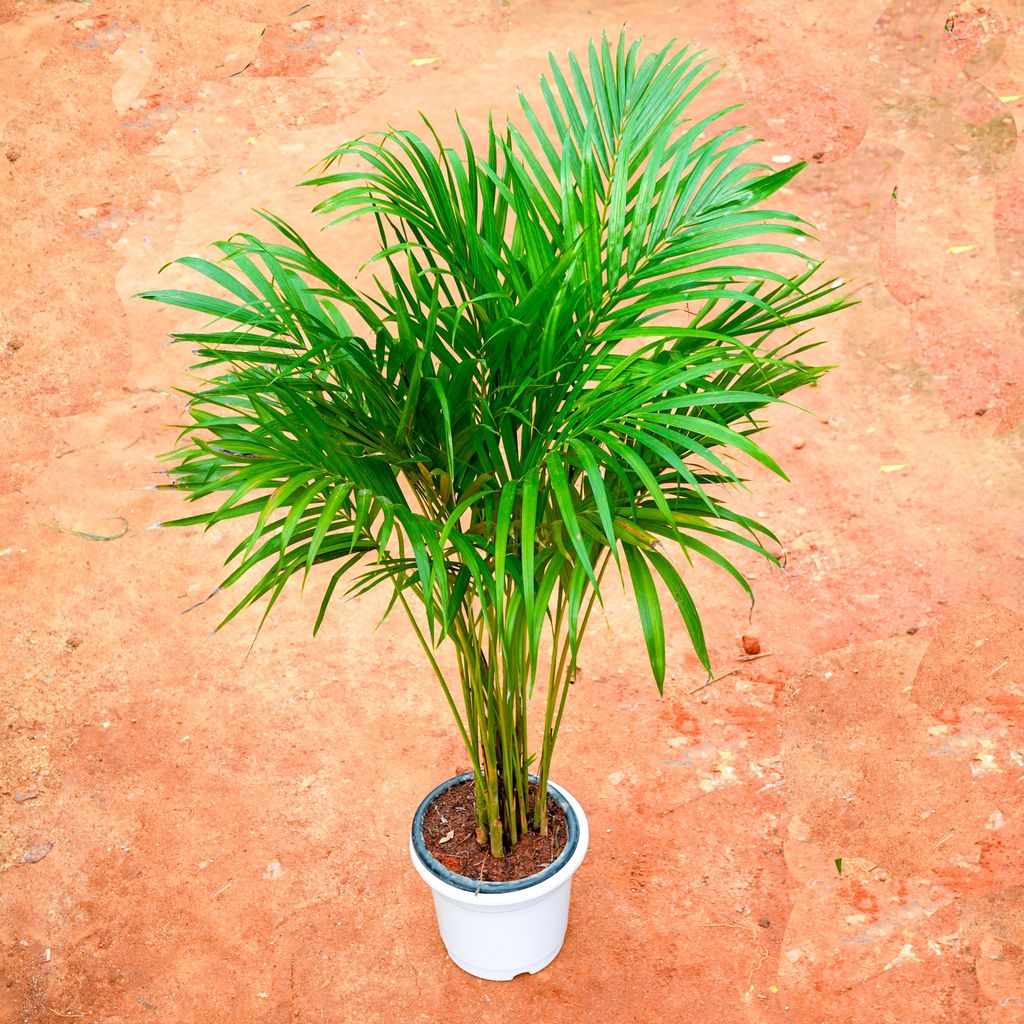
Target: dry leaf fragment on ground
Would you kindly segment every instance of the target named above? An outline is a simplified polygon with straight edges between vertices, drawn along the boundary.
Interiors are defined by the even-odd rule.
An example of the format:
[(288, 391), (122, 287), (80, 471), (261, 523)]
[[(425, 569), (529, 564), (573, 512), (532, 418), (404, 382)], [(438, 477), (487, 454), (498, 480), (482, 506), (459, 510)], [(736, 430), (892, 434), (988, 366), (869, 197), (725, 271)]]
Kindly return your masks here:
[(89, 540), (98, 541), (108, 541), (121, 538), (128, 532), (128, 522), (126, 518), (119, 516), (112, 517), (110, 518), (120, 520), (123, 526), (119, 532), (109, 535), (100, 535), (47, 523), (41, 524), (57, 532), (68, 534)]

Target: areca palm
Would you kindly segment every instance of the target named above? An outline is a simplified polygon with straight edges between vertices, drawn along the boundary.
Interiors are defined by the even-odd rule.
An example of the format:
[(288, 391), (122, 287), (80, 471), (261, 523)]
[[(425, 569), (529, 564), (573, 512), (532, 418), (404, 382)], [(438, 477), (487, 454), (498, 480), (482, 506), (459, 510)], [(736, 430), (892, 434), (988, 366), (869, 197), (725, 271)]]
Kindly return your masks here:
[[(745, 577), (719, 549), (739, 545), (774, 561), (767, 528), (727, 506), (728, 487), (741, 484), (736, 455), (782, 471), (753, 437), (766, 426), (757, 413), (824, 372), (802, 360), (809, 347), (804, 324), (848, 303), (795, 246), (809, 228), (798, 216), (762, 207), (801, 167), (777, 171), (745, 161), (738, 127), (714, 132), (726, 109), (692, 121), (687, 108), (714, 74), (703, 54), (668, 47), (645, 57), (624, 39), (591, 44), (583, 60), (552, 61), (540, 84), (542, 107), (521, 99), (525, 127), (490, 125), (479, 144), (459, 124), (457, 146), (445, 145), (428, 122), (422, 135), (400, 129), (342, 144), (307, 184), (331, 190), (315, 209), (339, 221), (370, 215), (380, 236), (372, 292), (347, 284), (288, 224), (266, 212), (273, 239), (244, 234), (218, 244), (222, 260), (180, 259), (214, 286), (213, 293), (160, 289), (144, 296), (212, 316), (212, 326), (175, 335), (199, 347), (202, 384), (191, 393), (180, 446), (168, 454), (174, 483), (192, 499), (217, 498), (176, 526), (247, 520), (224, 585), (249, 584), (227, 618), (263, 599), (268, 612), (291, 577), (330, 570), (314, 629), (319, 629), (340, 583), (357, 595), (383, 583), (410, 618), (468, 750), (476, 781), (478, 837), (499, 857), (528, 829), (543, 830), (548, 771), (587, 623), (610, 575), (631, 583), (655, 682), (661, 689), (665, 673), (665, 608), (676, 608), (702, 665), (711, 667), (699, 614), (672, 551), (716, 565), (750, 593)], [(545, 702), (539, 741), (530, 746), (527, 709), (538, 682)], [(447, 641), (455, 648), (458, 682), (444, 675), (434, 652)], [(789, 275), (758, 265), (767, 253), (798, 268)]]

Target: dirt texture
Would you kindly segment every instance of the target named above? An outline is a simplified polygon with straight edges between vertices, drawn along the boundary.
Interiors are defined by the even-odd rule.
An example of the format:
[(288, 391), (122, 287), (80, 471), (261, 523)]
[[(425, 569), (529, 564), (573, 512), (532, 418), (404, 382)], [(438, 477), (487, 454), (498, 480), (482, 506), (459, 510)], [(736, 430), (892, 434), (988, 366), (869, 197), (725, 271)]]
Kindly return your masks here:
[[(343, 0), (333, 3), (0, 0), (0, 216), (5, 272), (0, 278), (0, 656), (0, 1021), (195, 1024), (250, 1022), (707, 1021), (717, 1024), (1024, 1024), (1024, 433), (1024, 148), (1024, 8), (1012, 0), (604, 2), (600, 0)], [(252, 208), (267, 207), (316, 236), (311, 194), (291, 187), (337, 143), (388, 124), (415, 126), (419, 109), (443, 127), (456, 105), (471, 135), (536, 83), (547, 56), (624, 25), (658, 47), (673, 38), (702, 45), (725, 61), (700, 110), (738, 101), (765, 163), (810, 162), (781, 198), (820, 228), (808, 250), (860, 287), (861, 304), (823, 327), (823, 360), (838, 366), (796, 409), (780, 408), (766, 443), (792, 476), (789, 485), (755, 468), (742, 504), (779, 534), (786, 571), (744, 561), (759, 599), (755, 608), (712, 566), (690, 574), (720, 679), (707, 687), (679, 624), (669, 639), (669, 678), (661, 700), (649, 678), (640, 627), (627, 599), (611, 593), (589, 639), (552, 772), (588, 811), (592, 846), (575, 879), (570, 929), (561, 956), (542, 973), (500, 986), (469, 978), (445, 959), (429, 895), (407, 859), (408, 822), (422, 797), (464, 762), (442, 698), (409, 630), (396, 618), (377, 628), (387, 595), (337, 603), (317, 640), (310, 636), (324, 578), (285, 595), (254, 645), (255, 615), (210, 636), (228, 606), (212, 593), (233, 534), (145, 529), (182, 511), (174, 495), (153, 490), (156, 454), (173, 445), (189, 352), (162, 344), (183, 316), (131, 298), (140, 289), (187, 280), (162, 264), (259, 222)], [(370, 225), (355, 222), (319, 236), (324, 254), (353, 279), (371, 246)]]
[[(476, 832), (475, 795), (472, 780), (449, 787), (432, 802), (424, 817), (422, 837), (429, 852), (448, 869), (470, 880), (497, 882), (516, 881), (541, 872), (555, 861), (566, 845), (568, 830), (565, 813), (549, 795), (545, 835), (529, 831), (520, 836), (515, 846), (502, 857), (493, 857), (488, 848), (478, 842)], [(536, 790), (530, 786), (532, 816)]]

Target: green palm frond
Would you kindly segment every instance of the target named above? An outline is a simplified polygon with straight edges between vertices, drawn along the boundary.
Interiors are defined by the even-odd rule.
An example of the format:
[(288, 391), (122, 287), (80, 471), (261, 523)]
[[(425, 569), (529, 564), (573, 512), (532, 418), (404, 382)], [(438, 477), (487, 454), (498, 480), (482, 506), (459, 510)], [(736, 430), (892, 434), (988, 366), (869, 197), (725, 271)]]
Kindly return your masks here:
[(288, 224), (265, 212), (273, 240), (243, 234), (221, 244), (218, 263), (189, 256), (179, 261), (205, 279), (204, 291), (147, 291), (144, 296), (210, 316), (210, 328), (175, 335), (197, 347), (202, 384), (191, 393), (179, 447), (167, 455), (175, 483), (206, 509), (175, 524), (204, 526), (247, 517), (250, 530), (232, 554), (225, 586), (246, 579), (250, 588), (224, 620), (261, 599), (271, 607), (290, 577), (333, 563), (315, 628), (344, 579), (355, 594), (388, 583), (397, 604), (426, 611), (426, 651), (451, 638), (459, 657), (462, 709), (438, 672), (477, 770), (481, 830), (498, 850), (525, 829), (525, 700), (548, 665), (546, 717), (539, 761), (543, 786), (584, 630), (610, 567), (631, 583), (653, 673), (659, 689), (665, 678), (665, 607), (675, 606), (701, 663), (711, 669), (700, 617), (672, 552), (717, 566), (750, 593), (742, 574), (719, 548), (739, 545), (773, 561), (768, 528), (729, 509), (722, 487), (742, 485), (739, 460), (749, 459), (784, 474), (754, 437), (767, 425), (756, 414), (825, 372), (803, 360), (814, 345), (804, 325), (850, 303), (796, 245), (811, 229), (800, 218), (764, 205), (803, 165), (779, 171), (746, 160), (740, 127), (713, 131), (732, 108), (690, 120), (689, 107), (715, 74), (703, 53), (669, 47), (646, 56), (623, 38), (591, 44), (583, 60), (554, 61), (540, 83), (541, 107), (521, 96), (525, 127), (489, 125), (481, 146), (458, 124), (456, 146), (445, 144), (427, 121), (425, 135), (396, 129), (341, 145), (305, 185), (330, 190), (315, 208), (336, 222), (372, 216), (379, 236), (372, 294), (351, 288)]

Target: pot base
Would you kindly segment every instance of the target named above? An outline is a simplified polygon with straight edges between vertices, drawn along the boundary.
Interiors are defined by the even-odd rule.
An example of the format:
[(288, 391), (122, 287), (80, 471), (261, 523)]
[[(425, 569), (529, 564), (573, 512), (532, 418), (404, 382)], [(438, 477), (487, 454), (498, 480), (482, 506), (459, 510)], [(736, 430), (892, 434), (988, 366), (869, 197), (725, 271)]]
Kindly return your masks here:
[(496, 970), (465, 962), (448, 951), (450, 959), (461, 969), (472, 976), (491, 981), (511, 981), (524, 974), (535, 974), (551, 964), (561, 950), (562, 943), (559, 943), (558, 947), (549, 955), (527, 966), (522, 967), (516, 971), (508, 970)]

